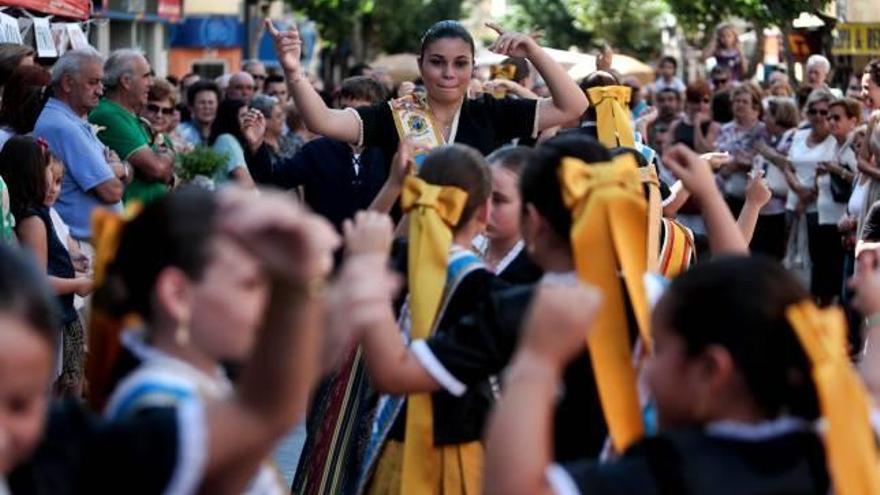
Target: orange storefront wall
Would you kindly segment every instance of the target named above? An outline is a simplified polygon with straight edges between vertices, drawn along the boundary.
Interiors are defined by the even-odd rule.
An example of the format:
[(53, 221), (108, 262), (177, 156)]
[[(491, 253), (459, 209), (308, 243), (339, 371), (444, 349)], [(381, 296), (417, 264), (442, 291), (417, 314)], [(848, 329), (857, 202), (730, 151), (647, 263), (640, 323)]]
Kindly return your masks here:
[(240, 70), (242, 60), (241, 49), (237, 47), (229, 48), (171, 48), (169, 51), (169, 56), (168, 73), (180, 77), (190, 72), (192, 72), (193, 63), (206, 63), (214, 61), (226, 63), (226, 73), (233, 72)]

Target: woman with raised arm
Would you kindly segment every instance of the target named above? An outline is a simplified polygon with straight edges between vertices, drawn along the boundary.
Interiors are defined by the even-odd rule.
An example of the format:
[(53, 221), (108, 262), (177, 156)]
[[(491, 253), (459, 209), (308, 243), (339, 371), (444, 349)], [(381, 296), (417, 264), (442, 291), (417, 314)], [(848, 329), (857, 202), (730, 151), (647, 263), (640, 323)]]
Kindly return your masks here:
[(490, 48), (495, 52), (507, 56), (527, 58), (535, 67), (550, 89), (551, 98), (540, 100), (514, 99), (495, 99), (489, 96), (474, 100), (466, 98), (474, 62), (474, 40), (460, 23), (448, 20), (438, 22), (428, 29), (422, 39), (419, 60), (420, 71), (427, 93), (424, 97), (410, 96), (394, 101), (356, 109), (335, 110), (328, 108), (309, 82), (307, 75), (300, 65), (301, 41), (296, 27), (280, 33), (268, 20), (265, 25), (271, 34), (293, 98), (308, 128), (313, 132), (354, 144), (381, 147), (390, 158), (395, 152), (401, 135), (416, 141), (419, 146), (427, 149), (454, 142), (469, 145), (487, 155), (500, 145), (518, 137), (536, 137), (539, 131), (578, 118), (587, 107), (586, 97), (560, 65), (553, 61), (534, 39), (524, 34), (508, 32), (496, 24), (487, 24), (500, 35)]

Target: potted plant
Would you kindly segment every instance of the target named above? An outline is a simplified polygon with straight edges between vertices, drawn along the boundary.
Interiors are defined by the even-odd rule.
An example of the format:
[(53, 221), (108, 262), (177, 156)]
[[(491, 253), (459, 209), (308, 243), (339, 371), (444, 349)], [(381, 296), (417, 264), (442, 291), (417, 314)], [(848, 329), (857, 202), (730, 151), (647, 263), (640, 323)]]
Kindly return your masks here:
[(193, 184), (211, 190), (215, 188), (214, 178), (224, 167), (228, 159), (227, 154), (222, 154), (208, 147), (201, 146), (185, 153), (179, 153), (177, 156), (175, 171), (182, 183)]

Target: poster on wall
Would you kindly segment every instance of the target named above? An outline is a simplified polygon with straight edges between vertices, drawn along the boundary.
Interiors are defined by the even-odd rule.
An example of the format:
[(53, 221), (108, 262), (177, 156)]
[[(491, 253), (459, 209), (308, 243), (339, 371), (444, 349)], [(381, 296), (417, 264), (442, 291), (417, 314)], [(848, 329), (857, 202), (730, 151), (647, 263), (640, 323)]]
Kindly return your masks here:
[(48, 18), (41, 18), (35, 17), (33, 20), (34, 35), (38, 58), (53, 58), (58, 56), (58, 52), (56, 48), (56, 42), (51, 29)]
[(10, 43), (23, 44), (22, 37), (19, 28), (18, 21), (14, 18), (6, 14), (0, 13), (0, 41)]

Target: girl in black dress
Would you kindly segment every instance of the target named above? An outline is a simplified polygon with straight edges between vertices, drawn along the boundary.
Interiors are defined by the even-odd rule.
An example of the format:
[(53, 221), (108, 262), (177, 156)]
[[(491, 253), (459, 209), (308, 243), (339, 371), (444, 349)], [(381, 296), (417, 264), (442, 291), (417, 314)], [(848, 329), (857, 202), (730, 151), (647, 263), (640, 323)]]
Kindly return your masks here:
[[(0, 246), (0, 440), (0, 492), (37, 494), (114, 493), (223, 493), (242, 492), (259, 463), (301, 416), (319, 367), (324, 315), (320, 283), (328, 271), (338, 239), (330, 226), (274, 193), (257, 198), (231, 190), (219, 200), (217, 231), (256, 254), (271, 285), (264, 323), (235, 395), (212, 402), (189, 400), (173, 408), (160, 408), (120, 421), (101, 421), (87, 413), (77, 401), (50, 405), (48, 390), (57, 342), (56, 309), (38, 269), (13, 248)], [(177, 268), (167, 267), (159, 278), (166, 289), (181, 277)], [(357, 286), (360, 276), (356, 270), (342, 277), (340, 288)], [(340, 329), (350, 325), (351, 311), (337, 311), (333, 312), (342, 317)]]
[(492, 175), (492, 210), (485, 236), (485, 247), (482, 255), (486, 262), (501, 279), (516, 284), (526, 284), (538, 282), (543, 272), (529, 257), (520, 231), (520, 219), (522, 207), (522, 201), (518, 186), (521, 171), (533, 153), (531, 148), (520, 146), (510, 146), (497, 150), (487, 157)]
[[(487, 25), (500, 34), (490, 49), (502, 55), (528, 58), (550, 89), (551, 99), (533, 100), (506, 98), (498, 100), (489, 95), (473, 100), (466, 98), (474, 64), (474, 40), (457, 21), (441, 21), (429, 28), (423, 37), (419, 59), (421, 77), (425, 84), (427, 106), (443, 142), (468, 144), (486, 155), (502, 144), (515, 138), (536, 137), (540, 131), (578, 118), (587, 107), (586, 97), (561, 66), (550, 58), (532, 37), (518, 33), (507, 33), (497, 25)], [(330, 110), (310, 83), (300, 61), (302, 43), (295, 26), (289, 31), (279, 33), (268, 20), (265, 27), (273, 36), (280, 63), (284, 69), (290, 92), (309, 129), (319, 134), (353, 144), (381, 147), (388, 158), (397, 150), (399, 137), (390, 105), (386, 103), (357, 109)]]
[[(816, 359), (795, 313), (810, 296), (807, 290), (778, 264), (763, 258), (726, 257), (700, 265), (675, 279), (655, 307), (652, 322), (655, 352), (649, 359), (647, 377), (655, 402), (661, 433), (634, 444), (621, 458), (602, 464), (584, 461), (552, 465), (550, 431), (555, 384), (566, 361), (582, 347), (583, 327), (589, 327), (601, 297), (592, 289), (539, 294), (529, 329), (507, 379), (505, 395), (489, 428), (487, 461), (488, 492), (509, 494), (526, 493), (752, 494), (763, 493), (809, 494), (829, 493), (834, 451), (824, 446), (813, 424), (820, 412), (810, 359)], [(839, 395), (840, 399), (861, 399), (847, 403), (852, 429), (866, 445), (866, 463), (876, 456), (868, 416), (865, 394)], [(829, 425), (824, 443), (833, 445), (836, 425), (823, 398), (822, 411)], [(875, 465), (851, 477), (876, 487)], [(844, 354), (842, 330), (840, 337), (842, 368), (859, 388)], [(834, 485), (839, 494), (841, 478), (835, 476)]]

